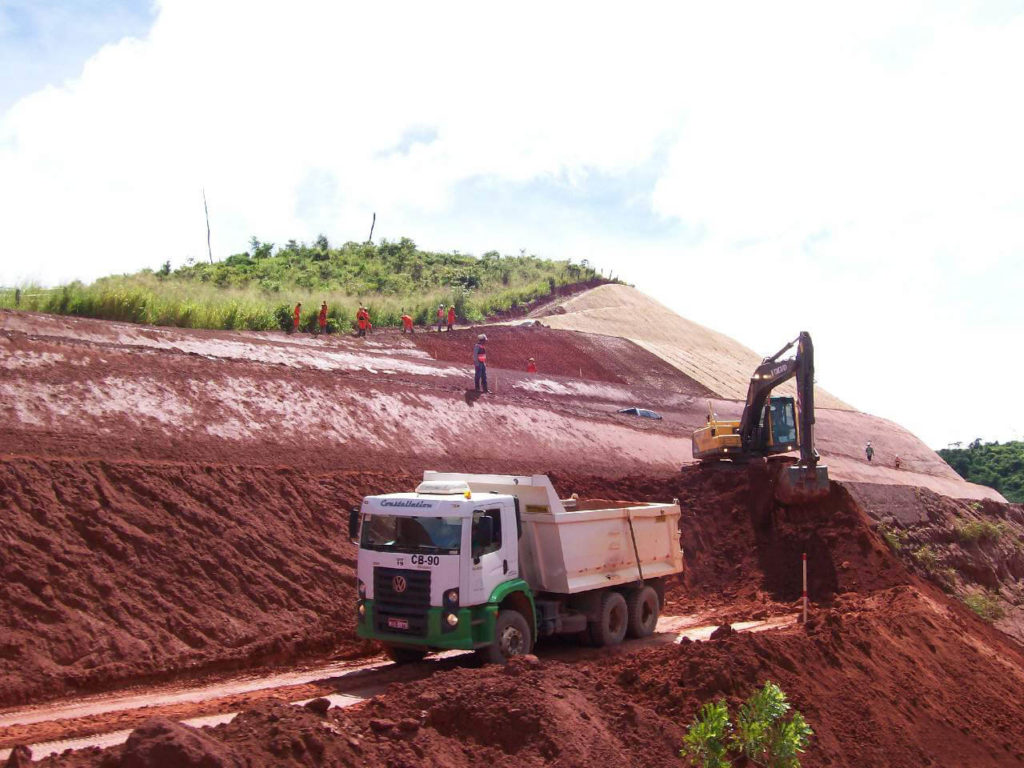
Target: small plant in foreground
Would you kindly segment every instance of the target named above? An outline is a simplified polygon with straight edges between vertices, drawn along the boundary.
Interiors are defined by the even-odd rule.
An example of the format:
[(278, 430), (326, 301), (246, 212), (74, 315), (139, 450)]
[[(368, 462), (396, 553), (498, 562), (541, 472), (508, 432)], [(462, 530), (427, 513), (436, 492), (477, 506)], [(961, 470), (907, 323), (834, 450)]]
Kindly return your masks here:
[(726, 703), (720, 700), (714, 703), (709, 702), (703, 705), (684, 739), (684, 746), (680, 753), (683, 757), (689, 757), (692, 765), (699, 765), (703, 768), (723, 768), (731, 764), (727, 757), (728, 741), (732, 728)]
[(689, 759), (691, 765), (698, 765), (702, 768), (722, 768), (731, 764), (727, 756), (729, 752), (738, 753), (757, 765), (773, 768), (800, 768), (799, 756), (804, 750), (813, 731), (799, 712), (795, 712), (788, 720), (784, 719), (791, 707), (784, 692), (775, 684), (769, 681), (740, 707), (735, 728), (730, 721), (727, 707), (724, 701), (705, 704), (689, 728), (680, 755)]

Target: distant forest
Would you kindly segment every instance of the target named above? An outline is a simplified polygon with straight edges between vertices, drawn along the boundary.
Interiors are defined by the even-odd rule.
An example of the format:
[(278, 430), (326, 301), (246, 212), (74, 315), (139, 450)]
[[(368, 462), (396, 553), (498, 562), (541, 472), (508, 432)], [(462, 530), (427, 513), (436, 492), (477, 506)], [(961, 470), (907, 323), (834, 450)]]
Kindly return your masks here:
[(977, 438), (964, 449), (956, 442), (950, 447), (938, 450), (938, 454), (956, 471), (968, 481), (993, 488), (1000, 492), (1010, 502), (1024, 503), (1024, 442), (1014, 441), (1003, 443), (995, 442), (984, 444)]
[(174, 270), (169, 262), (137, 273), (104, 277), (88, 285), (77, 282), (51, 289), (30, 285), (0, 290), (0, 307), (13, 308), (167, 326), (221, 329), (269, 330), (291, 328), (291, 313), (297, 301), (303, 304), (302, 328), (313, 330), (321, 301), (329, 303), (329, 332), (350, 331), (358, 306), (366, 306), (374, 326), (397, 326), (403, 312), (408, 312), (419, 325), (432, 321), (439, 304), (454, 305), (459, 323), (473, 323), (513, 310), (556, 293), (562, 286), (608, 282), (588, 262), (554, 261), (526, 254), (504, 255), (492, 250), (478, 257), (466, 254), (423, 251), (409, 238), (376, 244), (349, 242), (334, 248), (323, 235), (310, 244), (290, 240), (281, 247), (252, 237), (249, 249), (215, 263), (193, 260)]

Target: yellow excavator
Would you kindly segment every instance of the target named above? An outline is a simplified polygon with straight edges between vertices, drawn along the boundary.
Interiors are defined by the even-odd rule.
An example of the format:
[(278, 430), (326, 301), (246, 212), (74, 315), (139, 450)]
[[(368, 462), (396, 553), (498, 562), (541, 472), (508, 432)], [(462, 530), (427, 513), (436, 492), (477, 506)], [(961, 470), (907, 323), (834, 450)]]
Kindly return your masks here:
[[(813, 446), (814, 404), (814, 384), (813, 345), (809, 333), (801, 332), (799, 336), (770, 357), (764, 359), (752, 375), (745, 405), (740, 420), (720, 420), (714, 412), (710, 402), (706, 426), (695, 431), (692, 436), (693, 456), (704, 464), (730, 460), (735, 463), (743, 463), (755, 458), (790, 452), (799, 448), (800, 458), (797, 464), (784, 468), (775, 494), (784, 504), (811, 501), (829, 494), (828, 468), (819, 464), (819, 455)], [(797, 398), (770, 395), (773, 389), (794, 376), (797, 384)], [(796, 345), (796, 355), (788, 358), (781, 357)]]

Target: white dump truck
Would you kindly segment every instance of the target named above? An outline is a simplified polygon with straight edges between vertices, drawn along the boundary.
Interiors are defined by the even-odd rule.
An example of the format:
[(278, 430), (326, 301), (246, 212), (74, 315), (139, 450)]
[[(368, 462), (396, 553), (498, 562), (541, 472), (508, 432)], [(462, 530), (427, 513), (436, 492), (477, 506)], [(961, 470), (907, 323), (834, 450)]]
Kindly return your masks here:
[(663, 579), (684, 569), (678, 529), (680, 510), (677, 503), (666, 504), (596, 503), (559, 499), (548, 477), (426, 472), (415, 492), (368, 496), (350, 515), (350, 537), (359, 542), (357, 635), (382, 642), (393, 659), (400, 662), (419, 660), (431, 650), (472, 649), (487, 660), (501, 663), (510, 656), (530, 653), (538, 637), (559, 634), (578, 634), (596, 645), (616, 645), (628, 634), (637, 638), (653, 633), (663, 599)]

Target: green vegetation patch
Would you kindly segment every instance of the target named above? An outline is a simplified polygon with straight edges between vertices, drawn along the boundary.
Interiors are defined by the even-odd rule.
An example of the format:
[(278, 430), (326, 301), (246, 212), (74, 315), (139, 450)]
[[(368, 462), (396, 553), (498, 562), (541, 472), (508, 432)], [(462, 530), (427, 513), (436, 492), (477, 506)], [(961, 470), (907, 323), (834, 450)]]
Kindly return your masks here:
[(408, 312), (419, 326), (432, 324), (439, 304), (454, 305), (459, 323), (475, 323), (551, 295), (562, 286), (604, 281), (589, 264), (539, 259), (533, 255), (503, 256), (493, 250), (478, 258), (470, 255), (422, 251), (408, 237), (396, 242), (348, 243), (333, 249), (322, 235), (312, 245), (290, 241), (281, 248), (252, 238), (249, 250), (216, 263), (190, 262), (174, 271), (168, 261), (160, 269), (102, 278), (89, 285), (76, 282), (53, 289), (30, 286), (0, 291), (0, 307), (176, 327), (263, 331), (289, 327), (294, 304), (302, 302), (301, 328), (313, 330), (321, 302), (328, 301), (328, 330), (347, 331), (353, 327), (357, 307), (365, 305), (375, 326), (398, 326), (403, 312)]
[(890, 527), (882, 524), (879, 528), (879, 532), (883, 539), (892, 551), (896, 553), (900, 552), (904, 545), (906, 539), (907, 533), (899, 528)]
[(922, 569), (931, 574), (936, 571), (939, 561), (939, 556), (936, 550), (931, 546), (926, 544), (919, 547), (911, 553), (914, 560)]
[(731, 765), (730, 754), (745, 758), (754, 764), (771, 768), (800, 768), (799, 755), (803, 753), (813, 732), (799, 711), (794, 711), (790, 717), (786, 717), (791, 707), (784, 692), (775, 683), (768, 681), (763, 688), (753, 693), (739, 709), (735, 724), (731, 721), (727, 705), (724, 701), (710, 702), (703, 705), (689, 728), (680, 754), (692, 765), (704, 768), (722, 768)]
[(962, 598), (965, 604), (981, 618), (985, 621), (991, 623), (1003, 617), (1005, 613), (999, 598), (987, 591), (979, 591), (968, 594)]
[(959, 443), (953, 443), (949, 447), (939, 450), (938, 454), (959, 474), (968, 481), (993, 488), (1001, 493), (1009, 502), (1024, 502), (1024, 442), (1014, 441), (1001, 444), (997, 442), (982, 444), (981, 439), (976, 439), (965, 448)]
[(957, 540), (964, 544), (974, 544), (980, 542), (994, 542), (999, 540), (1004, 532), (1003, 526), (999, 523), (987, 520), (976, 520), (956, 524), (953, 529)]

